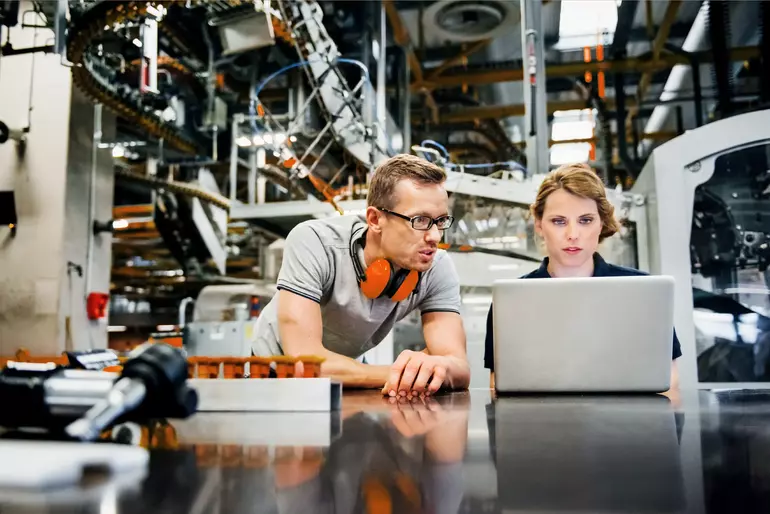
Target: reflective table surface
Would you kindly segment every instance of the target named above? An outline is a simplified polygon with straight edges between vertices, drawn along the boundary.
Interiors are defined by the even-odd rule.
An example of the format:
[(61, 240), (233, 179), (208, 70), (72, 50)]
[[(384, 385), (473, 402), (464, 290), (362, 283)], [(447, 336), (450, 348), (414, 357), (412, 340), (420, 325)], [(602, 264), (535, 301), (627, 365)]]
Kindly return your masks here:
[(409, 401), (383, 398), (377, 393), (345, 393), (341, 412), (272, 414), (202, 413), (183, 421), (159, 421), (144, 427), (123, 427), (110, 434), (117, 441), (151, 447), (149, 468), (145, 477), (105, 477), (88, 480), (74, 488), (38, 492), (0, 491), (0, 512), (165, 513), (344, 513), (642, 512), (747, 513), (770, 511), (770, 391), (690, 391), (672, 399), (662, 396), (535, 396), (495, 398), (485, 389)]

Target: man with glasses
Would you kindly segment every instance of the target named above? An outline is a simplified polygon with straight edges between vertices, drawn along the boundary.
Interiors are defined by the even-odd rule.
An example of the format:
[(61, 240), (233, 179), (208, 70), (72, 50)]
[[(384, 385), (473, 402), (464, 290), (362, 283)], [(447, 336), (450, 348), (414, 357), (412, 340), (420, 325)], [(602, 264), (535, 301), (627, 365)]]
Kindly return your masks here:
[[(442, 388), (467, 388), (470, 380), (464, 328), (459, 312), (460, 303), (459, 282), (454, 266), (446, 252), (437, 248), (443, 231), (452, 225), (453, 219), (448, 212), (448, 197), (444, 184), (447, 176), (440, 167), (415, 156), (403, 154), (391, 158), (380, 165), (371, 178), (365, 215), (347, 215), (303, 222), (295, 227), (286, 238), (282, 263), (277, 282), (278, 293), (264, 308), (257, 323), (254, 355), (317, 355), (323, 357), (322, 374), (342, 381), (346, 387), (382, 388), (383, 393), (392, 396), (430, 395)], [(380, 343), (398, 322), (414, 310), (420, 311), (426, 348), (423, 352), (403, 351), (391, 366), (368, 365), (357, 360), (366, 352)], [(391, 278), (382, 283), (382, 273)]]

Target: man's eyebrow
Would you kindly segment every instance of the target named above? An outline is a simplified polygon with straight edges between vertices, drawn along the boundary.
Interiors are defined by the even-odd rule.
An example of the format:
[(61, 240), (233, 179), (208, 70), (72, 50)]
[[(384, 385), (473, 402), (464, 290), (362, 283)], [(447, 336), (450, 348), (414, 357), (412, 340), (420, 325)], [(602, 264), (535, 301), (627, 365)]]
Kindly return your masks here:
[[(433, 217), (430, 213), (423, 211), (418, 211), (417, 213), (409, 215), (410, 217), (417, 216), (425, 216), (433, 218)], [(448, 212), (444, 212), (444, 213), (437, 216), (434, 218), (439, 218), (444, 216), (448, 216), (449, 214)]]

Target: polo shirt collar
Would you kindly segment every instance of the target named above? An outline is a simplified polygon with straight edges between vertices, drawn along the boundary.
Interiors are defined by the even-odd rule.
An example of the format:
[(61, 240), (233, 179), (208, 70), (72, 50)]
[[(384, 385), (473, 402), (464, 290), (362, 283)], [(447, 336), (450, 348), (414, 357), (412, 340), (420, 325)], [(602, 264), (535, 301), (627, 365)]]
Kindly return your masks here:
[[(594, 253), (593, 257), (594, 263), (594, 267), (593, 276), (595, 277), (610, 276), (610, 268), (606, 261), (597, 253)], [(540, 267), (534, 272), (531, 278), (552, 278), (548, 272), (549, 257), (545, 257), (541, 263)]]

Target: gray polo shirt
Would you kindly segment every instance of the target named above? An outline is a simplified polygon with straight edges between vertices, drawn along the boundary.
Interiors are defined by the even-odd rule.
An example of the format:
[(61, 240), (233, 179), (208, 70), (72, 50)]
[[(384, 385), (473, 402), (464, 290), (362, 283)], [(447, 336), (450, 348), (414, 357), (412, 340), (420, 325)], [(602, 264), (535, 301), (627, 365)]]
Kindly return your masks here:
[(436, 253), (431, 269), (424, 273), (418, 290), (402, 302), (394, 302), (389, 298), (368, 299), (361, 293), (349, 251), (351, 234), (365, 226), (364, 217), (348, 215), (326, 219), (306, 221), (296, 226), (286, 238), (282, 264), (277, 281), (278, 292), (263, 309), (257, 321), (253, 348), (255, 356), (282, 355), (277, 319), (277, 303), (281, 295), (288, 291), (320, 303), (323, 323), (323, 346), (329, 350), (355, 359), (381, 342), (397, 322), (416, 309), (423, 313), (439, 311), (459, 312), (460, 304), (459, 281), (455, 268), (448, 254), (441, 249)]

